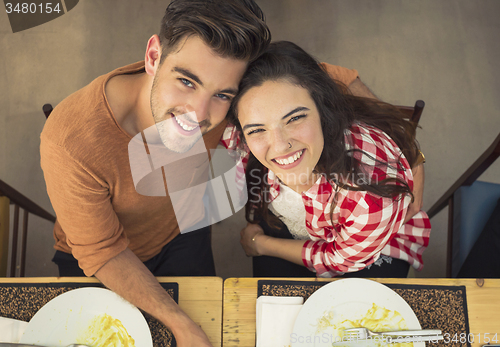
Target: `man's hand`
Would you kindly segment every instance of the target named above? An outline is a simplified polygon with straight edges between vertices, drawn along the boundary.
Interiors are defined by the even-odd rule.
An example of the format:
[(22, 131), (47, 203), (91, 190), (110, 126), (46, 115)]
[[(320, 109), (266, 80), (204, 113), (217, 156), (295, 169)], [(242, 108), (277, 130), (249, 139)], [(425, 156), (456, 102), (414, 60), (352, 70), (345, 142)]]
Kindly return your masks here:
[(107, 287), (134, 305), (156, 318), (172, 331), (179, 347), (208, 347), (212, 346), (203, 330), (185, 314), (165, 290), (161, 286), (153, 275), (129, 248), (110, 260), (96, 272), (95, 276)]
[(409, 206), (407, 212), (404, 223), (408, 222), (412, 217), (422, 209), (423, 205), (424, 176), (424, 167), (423, 162), (412, 169), (414, 188), (413, 190), (414, 200)]

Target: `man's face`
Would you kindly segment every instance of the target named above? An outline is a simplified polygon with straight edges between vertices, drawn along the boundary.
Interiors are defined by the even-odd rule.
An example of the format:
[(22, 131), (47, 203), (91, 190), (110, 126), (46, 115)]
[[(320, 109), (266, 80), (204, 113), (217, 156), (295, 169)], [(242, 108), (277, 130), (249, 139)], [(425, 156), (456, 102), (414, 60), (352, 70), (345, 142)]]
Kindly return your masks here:
[(205, 134), (222, 122), (226, 116), (232, 99), (236, 95), (238, 86), (247, 66), (247, 61), (220, 57), (197, 36), (191, 36), (179, 43), (177, 48), (167, 56), (156, 71), (151, 92), (151, 109), (162, 141), (166, 147), (175, 152), (182, 153), (187, 151)]

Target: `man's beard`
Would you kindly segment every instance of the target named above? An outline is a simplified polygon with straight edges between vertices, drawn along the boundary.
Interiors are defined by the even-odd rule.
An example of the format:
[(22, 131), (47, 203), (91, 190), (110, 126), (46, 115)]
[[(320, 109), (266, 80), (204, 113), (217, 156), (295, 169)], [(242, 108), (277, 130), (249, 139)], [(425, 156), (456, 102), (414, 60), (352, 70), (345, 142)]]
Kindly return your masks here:
[[(190, 150), (197, 142), (201, 140), (203, 135), (207, 133), (212, 127), (209, 119), (204, 119), (198, 125), (197, 120), (195, 112), (191, 112), (187, 113), (177, 107), (171, 108), (164, 112), (162, 118), (158, 117), (158, 113), (160, 113), (155, 97), (156, 77), (155, 77), (152, 88), (150, 102), (151, 109), (153, 116), (160, 138), (165, 146), (172, 151), (179, 153), (184, 153)], [(193, 130), (193, 134), (189, 135), (183, 135), (179, 130), (180, 126), (174, 118), (181, 115), (188, 114), (189, 124), (197, 123), (198, 127)], [(183, 118), (179, 117), (182, 123)]]

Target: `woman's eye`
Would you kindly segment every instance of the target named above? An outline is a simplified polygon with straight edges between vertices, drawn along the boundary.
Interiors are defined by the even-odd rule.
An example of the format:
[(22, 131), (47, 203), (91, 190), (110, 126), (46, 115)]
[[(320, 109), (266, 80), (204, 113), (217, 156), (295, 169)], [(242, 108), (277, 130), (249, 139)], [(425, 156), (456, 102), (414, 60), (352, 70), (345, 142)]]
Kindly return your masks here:
[(291, 117), (287, 123), (287, 124), (298, 120), (302, 118), (306, 117), (305, 113), (304, 115), (300, 115), (292, 117)]
[(193, 87), (194, 87), (193, 83), (186, 79), (182, 78), (180, 78), (180, 81), (187, 86), (192, 88)]
[(253, 130), (247, 133), (247, 136), (260, 132), (265, 131), (262, 129), (256, 129), (254, 130)]

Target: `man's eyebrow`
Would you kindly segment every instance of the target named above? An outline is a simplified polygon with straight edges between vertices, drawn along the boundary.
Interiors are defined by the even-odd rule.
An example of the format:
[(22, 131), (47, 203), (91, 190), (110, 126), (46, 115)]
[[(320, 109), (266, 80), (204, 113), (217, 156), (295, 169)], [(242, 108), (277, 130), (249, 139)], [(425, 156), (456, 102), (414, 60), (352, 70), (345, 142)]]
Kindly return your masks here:
[[(306, 107), (300, 106), (287, 113), (282, 119), (283, 120), (292, 115), (298, 112), (306, 110), (309, 111), (310, 109)], [(242, 129), (243, 131), (247, 129), (247, 128), (259, 126), (264, 126), (264, 124), (260, 124), (254, 123), (256, 124), (249, 124), (245, 125)]]
[(219, 93), (230, 94), (236, 96), (238, 92), (238, 89), (232, 88), (228, 88), (226, 89), (225, 89), (219, 92)]
[(178, 67), (174, 67), (173, 70), (184, 75), (185, 76), (191, 79), (197, 83), (201, 86), (203, 86), (203, 84), (198, 76), (186, 69)]

